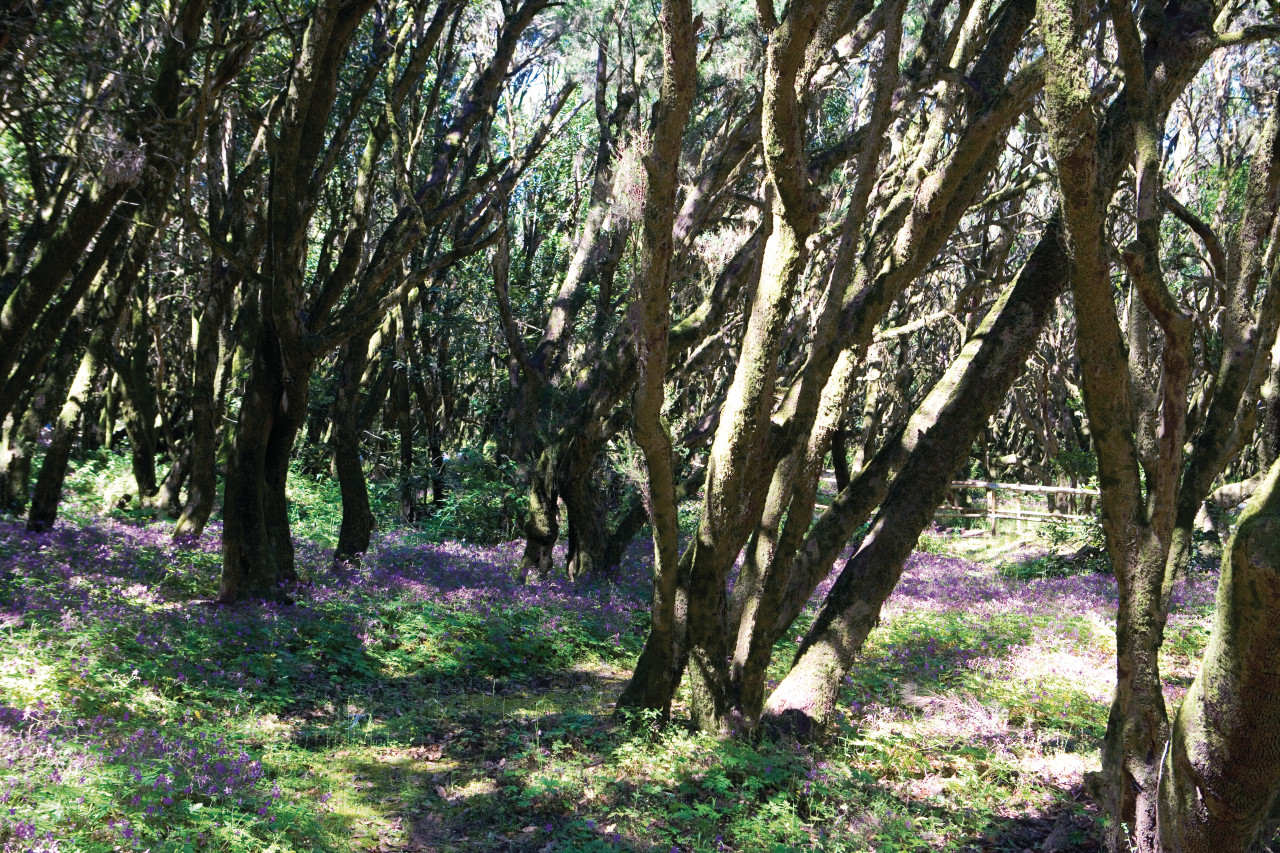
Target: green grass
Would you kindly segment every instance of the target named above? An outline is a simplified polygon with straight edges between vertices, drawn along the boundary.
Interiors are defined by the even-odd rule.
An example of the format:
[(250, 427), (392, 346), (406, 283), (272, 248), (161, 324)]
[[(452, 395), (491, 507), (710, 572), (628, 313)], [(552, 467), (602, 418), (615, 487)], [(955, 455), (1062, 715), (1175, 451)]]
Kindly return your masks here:
[[(0, 529), (0, 563), (16, 569), (0, 583), (0, 611), (16, 608), (0, 634), (0, 706), (33, 711), (35, 723), (1, 726), (0, 805), (0, 845), (21, 850), (48, 834), (66, 851), (218, 851), (477, 850), (557, 851), (1020, 850), (1018, 828), (1067, 816), (1078, 842), (1088, 842), (1095, 818), (1080, 793), (1080, 774), (1097, 766), (1114, 651), (1110, 626), (1096, 615), (985, 606), (967, 599), (889, 608), (841, 690), (839, 722), (827, 740), (804, 745), (784, 738), (720, 739), (688, 730), (682, 692), (673, 725), (660, 730), (643, 718), (619, 723), (611, 709), (644, 638), (643, 589), (519, 589), (509, 580), (518, 549), (423, 545), (424, 530), (392, 534), (352, 580), (329, 575), (321, 549), (337, 535), (339, 503), (332, 483), (294, 476), (289, 489), (303, 575), (314, 584), (297, 608), (209, 608), (220, 566), (217, 550), (175, 548), (159, 527), (133, 535), (126, 526), (95, 533), (101, 497), (130, 475), (126, 460), (108, 457), (88, 460), (73, 473), (72, 527), (34, 552), (28, 540)], [(997, 570), (1019, 558), (1020, 540), (925, 536), (919, 549), (933, 561), (965, 558), (966, 581), (1029, 600), (1044, 583), (1075, 582)], [(1201, 603), (1171, 621), (1162, 665), (1176, 688), (1184, 690), (1206, 640), (1209, 608)], [(171, 794), (158, 779), (188, 784), (220, 749), (260, 775), (227, 794)], [(781, 678), (813, 613), (807, 613), (777, 648), (770, 678)], [(84, 607), (30, 605), (45, 599)]]

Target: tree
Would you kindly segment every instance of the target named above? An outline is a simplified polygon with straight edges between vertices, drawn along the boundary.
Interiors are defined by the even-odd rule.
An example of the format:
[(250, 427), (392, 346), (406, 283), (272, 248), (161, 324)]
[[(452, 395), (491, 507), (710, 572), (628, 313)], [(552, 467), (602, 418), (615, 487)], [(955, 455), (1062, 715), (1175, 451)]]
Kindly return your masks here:
[[(1112, 849), (1162, 850), (1158, 792), (1169, 729), (1158, 662), (1168, 604), (1164, 584), (1177, 509), (1186, 421), (1191, 322), (1164, 280), (1159, 237), (1160, 158), (1168, 96), (1168, 78), (1149, 74), (1160, 31), (1149, 27), (1145, 48), (1128, 4), (1110, 3), (1125, 83), (1124, 98), (1117, 101), (1124, 136), (1101, 142), (1085, 78), (1084, 9), (1047, 0), (1039, 5), (1048, 62), (1047, 103), (1051, 144), (1056, 159), (1066, 228), (1071, 244), (1071, 278), (1078, 320), (1077, 340), (1086, 408), (1097, 457), (1108, 553), (1120, 588), (1117, 621), (1117, 682), (1097, 789), (1113, 825), (1107, 842)], [(1117, 146), (1136, 162), (1135, 210), (1136, 239), (1123, 253), (1126, 269), (1141, 303), (1162, 332), (1158, 384), (1134, 375), (1115, 307), (1106, 237), (1106, 197), (1097, 190), (1108, 145)], [(1194, 58), (1195, 67), (1227, 39), (1216, 36), (1203, 9), (1181, 27), (1183, 34), (1199, 30), (1199, 39), (1185, 38), (1179, 51)], [(1180, 838), (1186, 830), (1175, 823), (1171, 836)]]
[[(221, 601), (281, 596), (279, 584), (296, 579), (284, 491), (290, 454), (305, 415), (311, 376), (319, 358), (359, 332), (377, 325), (388, 310), (425, 278), (488, 243), (484, 229), (493, 213), (476, 212), (450, 250), (407, 276), (402, 265), (429, 229), (448, 220), (491, 183), (511, 183), (528, 157), (511, 165), (496, 164), (486, 173), (454, 169), (489, 126), (484, 120), (498, 97), (523, 33), (546, 1), (531, 0), (507, 10), (493, 56), (479, 74), (442, 135), (419, 188), (407, 192), (406, 175), (397, 180), (398, 208), (376, 240), (367, 240), (376, 210), (376, 166), (397, 122), (396, 113), (419, 78), (419, 70), (458, 5), (439, 5), (429, 28), (419, 12), (400, 32), (398, 54), (407, 59), (397, 70), (388, 99), (389, 113), (373, 126), (362, 154), (350, 218), (334, 251), (324, 258), (308, 288), (309, 229), (326, 177), (331, 174), (377, 72), (393, 52), (381, 39), (378, 64), (366, 71), (367, 85), (355, 92), (338, 121), (339, 135), (326, 143), (325, 132), (338, 97), (339, 72), (372, 2), (320, 3), (309, 19), (280, 108), (278, 139), (271, 154), (266, 254), (259, 269), (259, 324), (227, 478)], [(400, 147), (401, 163), (415, 162)]]

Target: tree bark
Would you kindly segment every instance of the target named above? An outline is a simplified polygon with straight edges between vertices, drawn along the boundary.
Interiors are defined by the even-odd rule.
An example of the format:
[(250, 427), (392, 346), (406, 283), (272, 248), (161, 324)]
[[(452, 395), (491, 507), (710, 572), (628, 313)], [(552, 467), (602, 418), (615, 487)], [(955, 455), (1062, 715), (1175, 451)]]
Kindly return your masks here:
[[(864, 479), (867, 492), (886, 481), (891, 460), (905, 454), (901, 471), (892, 480), (871, 530), (842, 570), (818, 616), (801, 643), (794, 665), (766, 702), (764, 715), (804, 733), (822, 728), (829, 722), (843, 677), (879, 617), (880, 608), (893, 589), (922, 529), (930, 522), (961, 462), (968, 456), (974, 440), (1024, 368), (1025, 362), (1065, 284), (1065, 253), (1058, 219), (1053, 219), (1024, 268), (909, 421), (901, 442), (889, 441), (851, 488)], [(818, 553), (840, 547), (834, 536), (812, 537), (813, 554), (801, 553), (810, 565), (822, 565)], [(790, 592), (782, 617), (795, 618), (808, 595)], [(857, 509), (867, 504), (851, 498), (846, 502), (837, 499), (847, 524), (858, 519)], [(819, 572), (795, 572), (816, 584)]]
[(340, 351), (334, 393), (332, 442), (334, 467), (342, 498), (342, 515), (338, 541), (334, 556), (335, 562), (356, 563), (369, 547), (374, 523), (360, 450), (360, 441), (357, 417), (360, 381), (365, 371), (371, 335), (362, 335), (348, 341)]
[[(1280, 189), (1280, 111), (1274, 105), (1253, 149), (1241, 223), (1231, 247), (1232, 262), (1227, 269), (1227, 307), (1223, 314), (1224, 350), (1215, 378), (1209, 409), (1193, 440), (1180, 490), (1163, 594), (1166, 606), (1174, 581), (1185, 572), (1192, 550), (1192, 535), (1197, 514), (1213, 483), (1252, 433), (1257, 420), (1257, 397), (1269, 371), (1280, 312), (1280, 289), (1275, 280), (1280, 271), (1280, 257), (1276, 257), (1271, 270), (1264, 270), (1267, 240), (1276, 218), (1277, 194)], [(1254, 308), (1255, 292), (1264, 272), (1268, 272), (1266, 289)], [(1264, 436), (1275, 415), (1268, 409), (1264, 419)], [(1264, 464), (1274, 460), (1264, 451)]]
[(241, 404), (235, 442), (226, 477), (224, 507), (223, 564), (219, 600), (228, 603), (248, 599), (289, 600), (289, 595), (282, 585), (295, 581), (294, 548), (289, 527), (286, 490), (287, 473), (294, 439), (305, 418), (309, 373), (288, 373), (282, 358), (279, 339), (270, 320), (265, 318)]
[(1169, 853), (1211, 853), (1248, 850), (1272, 840), (1259, 832), (1266, 827), (1280, 786), (1280, 673), (1274, 663), (1280, 653), (1280, 499), (1280, 464), (1275, 464), (1243, 513), (1237, 530), (1225, 552), (1212, 630), (1201, 667), (1173, 722), (1168, 748), (1163, 757), (1159, 793), (1160, 849)]
[(192, 422), (189, 449), (190, 480), (186, 502), (175, 525), (173, 535), (175, 539), (197, 540), (201, 536), (215, 505), (217, 494), (216, 460), (219, 424), (224, 415), (217, 390), (217, 380), (223, 357), (220, 345), (223, 327), (227, 318), (231, 293), (237, 283), (229, 268), (223, 262), (215, 262), (210, 273), (209, 297), (197, 326), (191, 401)]
[(679, 567), (678, 512), (671, 437), (662, 415), (670, 333), (672, 230), (682, 139), (696, 89), (696, 31), (690, 0), (664, 0), (660, 20), (663, 33), (663, 80), (651, 130), (651, 146), (644, 159), (647, 182), (642, 223), (639, 298), (635, 314), (637, 356), (642, 370), (634, 401), (635, 435), (646, 465), (646, 501), (652, 527), (655, 558), (650, 632), (633, 676), (618, 701), (618, 708), (647, 708), (666, 717), (680, 676), (676, 601)]
[[(1192, 27), (1177, 45), (1163, 44), (1177, 60), (1148, 79), (1153, 57), (1144, 55), (1140, 34), (1127, 0), (1109, 2), (1126, 87), (1117, 102), (1129, 144), (1115, 148), (1115, 138), (1101, 141), (1085, 70), (1082, 8), (1062, 0), (1040, 0), (1040, 20), (1045, 32), (1050, 149), (1056, 160), (1065, 221), (1072, 248), (1071, 269), (1084, 400), (1098, 463), (1103, 527), (1119, 593), (1117, 613), (1117, 682), (1103, 748), (1103, 770), (1089, 781), (1111, 822), (1106, 841), (1111, 850), (1159, 851), (1157, 789), (1168, 726), (1158, 660), (1166, 614), (1162, 592), (1176, 510), (1186, 420), (1191, 324), (1163, 281), (1159, 252), (1160, 209), (1158, 195), (1163, 122), (1172, 96), (1208, 54), (1205, 38), (1190, 38)], [(1117, 150), (1136, 155), (1135, 213), (1137, 238), (1122, 254), (1137, 297), (1163, 333), (1158, 390), (1146, 395), (1130, 393), (1135, 381), (1126, 358), (1124, 337), (1117, 316), (1104, 226), (1113, 160)], [(1198, 9), (1189, 23), (1211, 33), (1206, 10)]]

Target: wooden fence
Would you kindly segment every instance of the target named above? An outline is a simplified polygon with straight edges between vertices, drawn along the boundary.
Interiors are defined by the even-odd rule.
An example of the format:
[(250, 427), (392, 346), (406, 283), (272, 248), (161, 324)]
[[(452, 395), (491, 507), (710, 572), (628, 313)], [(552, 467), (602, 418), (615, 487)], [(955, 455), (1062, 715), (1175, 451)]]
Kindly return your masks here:
[[(1023, 532), (1027, 524), (1054, 521), (1073, 523), (1083, 523), (1091, 518), (1093, 500), (1099, 494), (1097, 490), (1071, 487), (1013, 484), (965, 480), (952, 482), (945, 503), (935, 510), (935, 519), (971, 518), (985, 520), (991, 534), (996, 534), (999, 520), (1013, 520), (1019, 533)], [(984, 505), (962, 505), (958, 498), (958, 490), (985, 490)], [(1043, 508), (1037, 501), (1032, 508), (1026, 505), (1028, 497), (1043, 495), (1048, 499), (1063, 496), (1067, 497), (1065, 509), (1062, 501), (1056, 499), (1048, 500)], [(1000, 498), (1002, 492), (1014, 493), (1012, 505)]]

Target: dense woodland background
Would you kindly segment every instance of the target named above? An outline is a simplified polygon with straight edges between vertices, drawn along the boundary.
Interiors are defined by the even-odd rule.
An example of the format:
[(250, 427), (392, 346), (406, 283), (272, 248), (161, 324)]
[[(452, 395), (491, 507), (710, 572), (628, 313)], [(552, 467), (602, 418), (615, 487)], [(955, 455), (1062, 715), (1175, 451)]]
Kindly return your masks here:
[[(66, 559), (68, 591), (89, 571), (48, 542), (94, 528), (78, 510), (87, 487), (96, 511), (142, 523), (168, 519), (168, 554), (206, 573), (210, 621), (315, 604), (316, 583), (337, 589), (379, 575), (390, 535), (484, 547), (519, 539), (520, 553), (504, 552), (500, 587), (599, 591), (636, 582), (635, 642), (614, 691), (619, 713), (659, 730), (675, 721), (720, 743), (829, 742), (845, 721), (850, 672), (865, 667), (868, 638), (956, 478), (1099, 488), (1095, 536), (1114, 580), (1114, 681), (1099, 767), (1083, 779), (1109, 850), (1246, 850), (1272, 837), (1280, 788), (1280, 29), (1274, 6), (1233, 0), (664, 0), (661, 4), (545, 0), (174, 0), (170, 3), (4, 1), (0, 5), (0, 510), (22, 520), (6, 528), (5, 602), (34, 609), (32, 587), (15, 580)], [(1160, 657), (1182, 594), (1222, 559), (1216, 604), (1204, 600), (1205, 649), (1172, 700)], [(332, 553), (313, 554), (307, 515), (328, 506)]]

